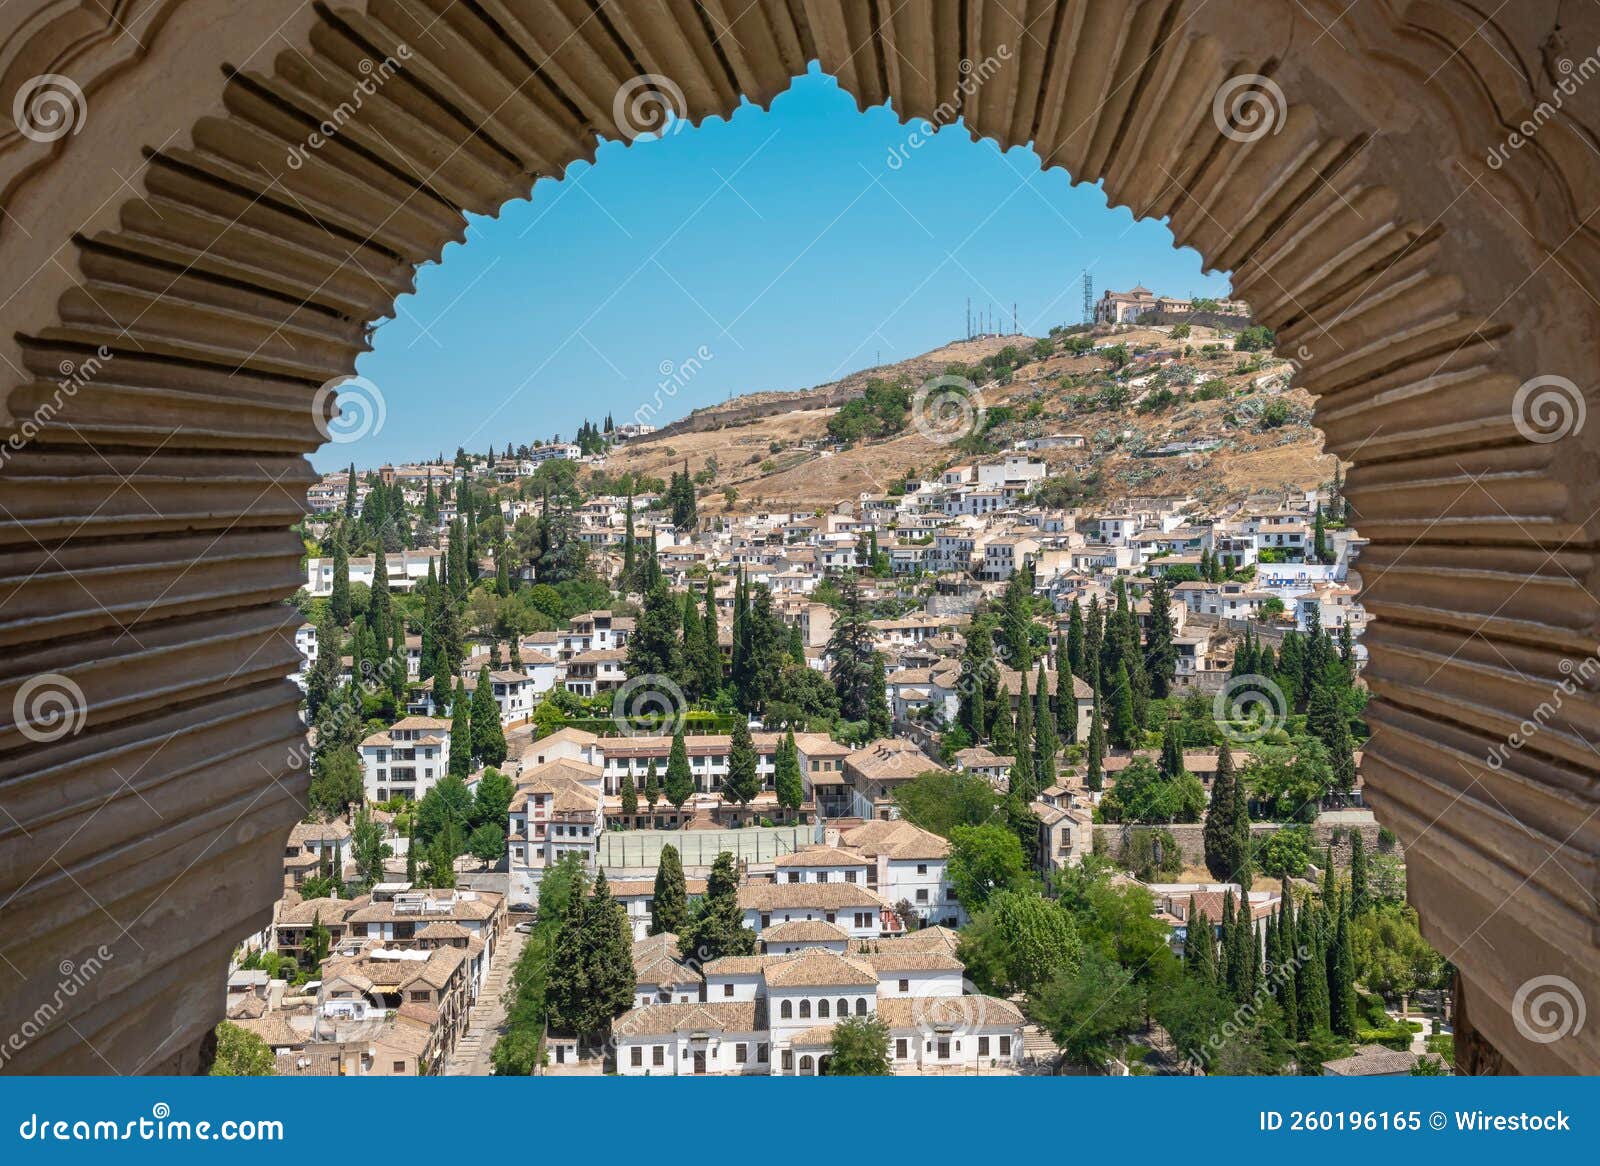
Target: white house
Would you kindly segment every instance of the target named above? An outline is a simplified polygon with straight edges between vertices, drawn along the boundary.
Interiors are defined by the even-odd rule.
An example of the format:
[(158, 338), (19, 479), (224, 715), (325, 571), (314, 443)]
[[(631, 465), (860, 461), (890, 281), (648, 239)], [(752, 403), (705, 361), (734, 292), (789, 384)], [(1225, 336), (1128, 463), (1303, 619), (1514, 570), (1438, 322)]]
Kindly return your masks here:
[(451, 722), (447, 719), (419, 716), (409, 716), (393, 724), (388, 730), (370, 735), (360, 743), (359, 750), (362, 759), (365, 798), (380, 803), (396, 797), (419, 801), (447, 773), (451, 736)]

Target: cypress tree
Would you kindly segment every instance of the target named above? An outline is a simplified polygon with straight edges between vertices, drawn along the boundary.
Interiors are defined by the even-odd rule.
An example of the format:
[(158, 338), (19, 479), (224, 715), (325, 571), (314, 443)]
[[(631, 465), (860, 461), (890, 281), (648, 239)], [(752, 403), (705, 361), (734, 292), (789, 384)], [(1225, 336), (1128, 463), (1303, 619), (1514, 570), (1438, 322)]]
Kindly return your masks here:
[(1085, 673), (1086, 655), (1084, 619), (1079, 599), (1074, 598), (1070, 604), (1067, 634), (1061, 645), (1066, 657), (1066, 672), (1087, 680)]
[(1120, 660), (1113, 681), (1113, 688), (1110, 696), (1112, 704), (1109, 731), (1109, 740), (1120, 748), (1131, 749), (1137, 746), (1140, 734), (1135, 709), (1135, 697), (1126, 660)]
[(480, 670), (471, 705), (472, 754), (475, 760), (487, 766), (497, 766), (504, 762), (507, 750), (499, 706), (493, 695), (492, 681), (488, 667), (484, 666)]
[(589, 966), (588, 979), (593, 996), (595, 1015), (594, 1036), (608, 1035), (612, 1021), (632, 1007), (636, 982), (632, 954), (632, 933), (625, 909), (611, 895), (603, 867), (597, 875), (585, 925), (586, 955)]
[(1103, 788), (1103, 762), (1106, 746), (1106, 736), (1101, 710), (1098, 689), (1091, 712), (1087, 749), (1085, 783), (1087, 788), (1092, 791), (1097, 791)]
[(1191, 894), (1185, 942), (1185, 971), (1192, 977), (1205, 984), (1214, 984), (1216, 977), (1215, 955), (1211, 923), (1203, 911), (1197, 911), (1195, 896)]
[(451, 739), (448, 769), (450, 775), (464, 780), (471, 773), (473, 744), (469, 710), (470, 701), (466, 693), (464, 682), (458, 679), (451, 697)]
[[(1057, 677), (1057, 691), (1053, 705), (1055, 720), (1056, 740), (1060, 743), (1075, 743), (1077, 738), (1077, 710), (1074, 681), (1077, 674), (1070, 661), (1069, 637), (1058, 637), (1055, 665)], [(1081, 616), (1079, 635), (1081, 652)]]
[(1148, 671), (1151, 696), (1165, 698), (1170, 692), (1176, 673), (1177, 651), (1173, 639), (1175, 631), (1171, 610), (1169, 589), (1165, 579), (1157, 579), (1152, 587), (1150, 599), (1149, 626), (1144, 657), (1144, 667)]
[(1220, 926), (1221, 930), (1219, 958), (1218, 981), (1234, 998), (1238, 997), (1238, 987), (1242, 973), (1239, 960), (1240, 952), (1236, 934), (1236, 924), (1233, 895), (1231, 889), (1224, 892)]
[(1338, 895), (1333, 934), (1327, 959), (1331, 1031), (1340, 1036), (1354, 1037), (1356, 1029), (1357, 1006), (1354, 983), (1354, 960), (1349, 931), (1349, 901), (1342, 891)]
[(716, 612), (714, 580), (708, 578), (706, 586), (703, 631), (704, 654), (699, 662), (701, 691), (709, 698), (721, 688), (723, 680), (719, 625)]
[(1182, 749), (1175, 724), (1169, 720), (1163, 730), (1161, 751), (1158, 767), (1163, 775), (1170, 780), (1175, 780), (1186, 772), (1184, 764)]
[(681, 723), (672, 741), (663, 793), (667, 800), (677, 809), (681, 809), (684, 804), (694, 793), (694, 783), (690, 768), (683, 728)]
[(659, 858), (652, 899), (649, 934), (656, 935), (665, 933), (680, 934), (688, 914), (685, 880), (678, 849), (670, 843), (663, 846)]
[(1244, 891), (1249, 891), (1253, 882), (1253, 846), (1247, 797), (1243, 782), (1235, 779), (1233, 786), (1233, 800), (1232, 827), (1234, 832), (1232, 851), (1237, 856), (1234, 877)]
[[(1056, 754), (1058, 749), (1055, 719), (1051, 709), (1048, 688), (1048, 676), (1042, 659), (1038, 667), (1035, 700), (1034, 727), (1035, 740), (1034, 758), (1034, 775), (1036, 784), (1041, 791), (1054, 785), (1056, 778)], [(1060, 683), (1065, 677), (1058, 675), (1058, 693)]]
[(630, 477), (626, 501), (624, 550), (621, 580), (624, 591), (632, 588), (637, 567), (635, 545), (634, 512), (634, 496), (632, 480)]
[(1356, 829), (1352, 831), (1351, 850), (1350, 889), (1350, 909), (1352, 916), (1358, 916), (1366, 911), (1370, 905), (1368, 893), (1367, 868), (1364, 839), (1360, 830)]
[(1230, 880), (1239, 859), (1236, 849), (1237, 832), (1234, 817), (1236, 810), (1233, 789), (1237, 780), (1233, 759), (1225, 737), (1218, 747), (1217, 770), (1212, 784), (1203, 830), (1204, 859), (1209, 873), (1218, 880)]
[(1029, 695), (1027, 671), (1019, 672), (1019, 691), (1016, 723), (1015, 761), (1011, 770), (1011, 791), (1026, 804), (1032, 801), (1037, 792), (1034, 775), (1033, 760), (1034, 747), (1033, 720), (1033, 703)]
[(1294, 914), (1292, 891), (1288, 877), (1284, 875), (1278, 928), (1280, 961), (1274, 971), (1279, 987), (1279, 999), (1282, 1009), (1286, 1033), (1291, 1040), (1303, 1039), (1299, 1029), (1299, 1012), (1296, 986), (1299, 976), (1298, 934)]
[(646, 778), (643, 790), (647, 805), (652, 812), (661, 795), (661, 790), (658, 778), (655, 760), (651, 758), (648, 764)]
[(723, 784), (723, 791), (726, 797), (740, 805), (748, 805), (761, 790), (761, 783), (758, 774), (758, 758), (746, 719), (741, 716), (734, 727), (731, 739), (729, 758), (729, 770)]
[(620, 785), (621, 811), (628, 820), (627, 825), (632, 826), (632, 820), (638, 809), (638, 797), (637, 792), (630, 768), (624, 770)]
[(779, 805), (786, 809), (798, 809), (804, 801), (804, 791), (793, 729), (789, 729), (775, 759), (775, 791)]

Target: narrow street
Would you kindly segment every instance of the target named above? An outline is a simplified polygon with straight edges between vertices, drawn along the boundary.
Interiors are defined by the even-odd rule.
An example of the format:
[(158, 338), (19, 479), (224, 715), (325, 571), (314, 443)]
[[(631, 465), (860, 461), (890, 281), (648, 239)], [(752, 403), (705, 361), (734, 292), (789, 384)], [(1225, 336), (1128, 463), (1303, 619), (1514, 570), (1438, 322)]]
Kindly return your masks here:
[(491, 1073), (490, 1056), (506, 1014), (503, 998), (512, 970), (526, 943), (527, 935), (512, 928), (507, 933), (494, 956), (482, 991), (469, 1013), (467, 1029), (447, 1059), (442, 1076), (485, 1076)]

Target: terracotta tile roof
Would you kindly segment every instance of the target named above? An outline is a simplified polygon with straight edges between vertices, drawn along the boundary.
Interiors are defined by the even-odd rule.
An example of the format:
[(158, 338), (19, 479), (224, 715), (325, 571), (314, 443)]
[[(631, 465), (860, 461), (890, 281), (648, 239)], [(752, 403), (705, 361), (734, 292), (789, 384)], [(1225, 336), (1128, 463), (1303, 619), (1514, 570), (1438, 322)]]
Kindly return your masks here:
[(633, 1008), (619, 1017), (613, 1025), (613, 1033), (619, 1038), (635, 1038), (671, 1035), (680, 1032), (697, 1032), (759, 1033), (767, 1028), (766, 1006), (764, 1001), (726, 1001), (711, 1003), (654, 1004)]
[(761, 934), (762, 942), (769, 944), (776, 942), (829, 942), (848, 941), (849, 933), (837, 926), (820, 920), (794, 920), (765, 929)]
[(844, 832), (840, 838), (843, 843), (869, 856), (885, 855), (894, 860), (934, 860), (946, 858), (949, 853), (949, 842), (941, 837), (903, 820), (887, 821), (875, 820)]
[(858, 884), (830, 883), (820, 884), (810, 883), (750, 884), (739, 887), (738, 904), (741, 910), (765, 911), (804, 908), (824, 910), (858, 908), (880, 909), (887, 904), (879, 895)]
[(930, 1033), (945, 1029), (966, 1032), (988, 1029), (1014, 1029), (1023, 1023), (1022, 1013), (1015, 1005), (1003, 999), (980, 995), (963, 995), (943, 997), (888, 997), (880, 999), (877, 1006), (878, 1017), (893, 1030), (911, 1030)]
[(824, 949), (812, 949), (799, 953), (771, 958), (763, 972), (769, 988), (854, 986), (876, 988), (878, 977), (871, 967), (858, 958), (847, 957)]
[(774, 860), (774, 866), (780, 869), (828, 867), (864, 867), (868, 865), (866, 858), (858, 853), (828, 846), (810, 846), (794, 853), (780, 856)]

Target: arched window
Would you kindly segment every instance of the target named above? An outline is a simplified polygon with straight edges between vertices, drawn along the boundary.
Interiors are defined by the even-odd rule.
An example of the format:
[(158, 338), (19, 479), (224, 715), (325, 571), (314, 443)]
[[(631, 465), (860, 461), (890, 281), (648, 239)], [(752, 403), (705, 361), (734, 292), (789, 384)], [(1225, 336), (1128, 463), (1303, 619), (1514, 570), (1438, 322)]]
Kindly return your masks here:
[(811, 1004), (809, 999), (801, 999), (799, 1007), (799, 1018), (811, 1018)]
[(811, 1074), (813, 1071), (813, 1058), (809, 1055), (805, 1055), (800, 1058), (799, 1066), (801, 1074)]
[(866, 1016), (868, 1013), (868, 1004), (865, 997), (859, 997), (856, 1002), (855, 1014), (858, 1016)]
[(793, 1012), (791, 1001), (786, 999), (782, 1001), (780, 1008), (780, 1017), (786, 1019), (792, 1018)]
[(819, 1001), (817, 1014), (819, 1018), (829, 1018), (830, 1014), (830, 1010), (829, 1002), (825, 999)]
[(848, 999), (840, 997), (837, 1003), (837, 1015), (842, 1018), (850, 1016), (850, 1004)]

